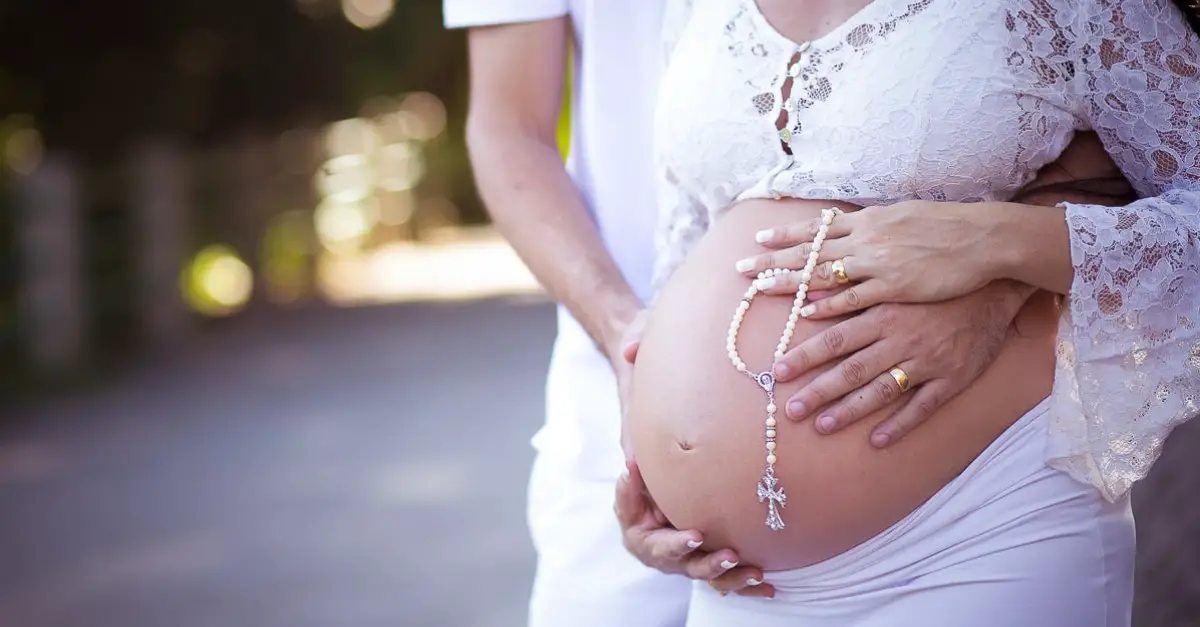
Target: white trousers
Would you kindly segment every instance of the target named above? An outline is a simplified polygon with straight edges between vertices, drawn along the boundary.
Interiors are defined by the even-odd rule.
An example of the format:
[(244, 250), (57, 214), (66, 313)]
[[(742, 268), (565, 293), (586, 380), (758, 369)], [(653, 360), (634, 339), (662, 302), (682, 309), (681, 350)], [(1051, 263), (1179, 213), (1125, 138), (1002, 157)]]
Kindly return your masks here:
[(807, 568), (766, 574), (766, 580), (777, 586), (777, 598), (770, 600), (718, 595), (704, 583), (694, 584), (687, 627), (1068, 627), (1130, 627), (1135, 544), (1133, 519), (1128, 499), (1115, 504), (1105, 501), (1098, 492), (1043, 464), (1047, 422), (1045, 401), (1010, 428), (961, 474), (929, 501), (888, 530), (841, 555)]
[(682, 627), (685, 623), (692, 582), (680, 576), (665, 575), (644, 566), (625, 550), (613, 508), (616, 477), (606, 478), (584, 475), (573, 459), (557, 459), (550, 453), (540, 453), (535, 462), (528, 493), (528, 520), (538, 558), (536, 575), (530, 605), (529, 627)]
[(529, 627), (684, 627), (692, 582), (680, 576), (669, 576), (643, 566), (625, 550), (613, 508), (616, 481), (623, 469), (623, 454), (620, 447), (620, 408), (617, 384), (608, 361), (598, 353), (589, 337), (563, 307), (558, 314), (559, 333), (549, 368), (546, 391), (546, 423), (532, 441), (537, 454), (528, 489), (528, 522), (537, 557), (537, 568), (529, 610)]

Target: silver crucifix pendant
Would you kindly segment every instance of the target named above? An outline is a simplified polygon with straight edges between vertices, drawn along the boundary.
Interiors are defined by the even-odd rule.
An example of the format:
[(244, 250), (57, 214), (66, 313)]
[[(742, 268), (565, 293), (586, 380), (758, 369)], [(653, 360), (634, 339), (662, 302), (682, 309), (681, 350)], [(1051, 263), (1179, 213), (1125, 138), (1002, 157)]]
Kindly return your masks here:
[[(778, 486), (777, 479), (774, 474), (774, 456), (768, 456), (768, 465), (764, 475), (757, 487), (757, 496), (760, 503), (766, 502), (768, 506), (768, 512), (766, 524), (771, 530), (776, 531), (782, 530), (785, 526), (779, 510), (786, 505), (786, 496), (782, 488)], [(764, 371), (754, 377), (757, 383), (766, 391), (768, 398), (768, 417), (773, 418), (774, 389), (775, 381), (774, 375), (769, 371)], [(768, 447), (773, 447), (774, 437), (774, 423), (770, 422), (772, 431), (768, 431)]]
[(778, 486), (778, 480), (774, 475), (773, 468), (768, 468), (757, 487), (758, 502), (767, 502), (768, 510), (766, 524), (772, 531), (781, 531), (785, 526), (779, 510), (786, 505), (786, 495), (782, 487)]

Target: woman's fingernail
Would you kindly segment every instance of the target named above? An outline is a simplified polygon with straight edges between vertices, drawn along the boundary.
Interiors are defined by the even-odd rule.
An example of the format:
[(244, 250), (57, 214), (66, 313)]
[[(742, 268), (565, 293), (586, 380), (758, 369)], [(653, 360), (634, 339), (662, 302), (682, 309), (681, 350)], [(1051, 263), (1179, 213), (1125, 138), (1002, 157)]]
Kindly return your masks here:
[(790, 369), (787, 365), (783, 364), (776, 364), (773, 368), (774, 373), (777, 380), (785, 378), (790, 375)]
[(836, 429), (837, 425), (836, 419), (831, 416), (823, 416), (818, 419), (817, 427), (821, 432), (829, 433)]
[(881, 448), (887, 446), (891, 438), (887, 433), (878, 433), (872, 435), (871, 440), (872, 444), (877, 447)]
[(753, 270), (755, 266), (755, 260), (752, 258), (746, 258), (736, 262), (736, 267), (737, 271), (742, 272), (747, 272)]
[(764, 291), (770, 289), (777, 283), (777, 279), (774, 277), (767, 277), (762, 279), (758, 279), (755, 284), (756, 288), (761, 291)]
[(756, 242), (760, 243), (764, 243), (772, 239), (773, 235), (773, 229), (765, 229), (757, 232), (755, 236)]
[(806, 318), (812, 315), (815, 311), (815, 306), (810, 304), (800, 309), (799, 313), (801, 317)]
[(756, 586), (761, 585), (762, 581), (759, 580), (755, 578), (748, 578), (746, 582), (747, 586)]
[(798, 419), (804, 417), (807, 413), (805, 405), (801, 401), (793, 400), (788, 403), (787, 408), (788, 415)]
[(696, 549), (700, 547), (703, 543), (702, 541), (689, 540), (686, 544), (688, 548), (692, 549)]
[(732, 562), (728, 560), (723, 560), (720, 565), (724, 570), (729, 570), (737, 566), (738, 562)]

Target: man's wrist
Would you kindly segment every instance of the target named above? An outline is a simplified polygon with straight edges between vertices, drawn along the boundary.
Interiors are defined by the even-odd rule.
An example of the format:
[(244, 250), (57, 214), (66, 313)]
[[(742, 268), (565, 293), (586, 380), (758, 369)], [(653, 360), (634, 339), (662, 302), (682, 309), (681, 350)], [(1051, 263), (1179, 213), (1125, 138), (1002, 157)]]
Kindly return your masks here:
[(606, 313), (599, 323), (597, 341), (601, 350), (610, 361), (616, 362), (623, 359), (622, 352), (627, 341), (627, 334), (631, 325), (643, 309), (640, 303), (635, 300), (622, 299), (608, 308)]
[(991, 282), (985, 289), (991, 290), (996, 297), (1003, 302), (1006, 311), (1014, 316), (1038, 290), (1036, 287), (1010, 279), (1002, 279)]

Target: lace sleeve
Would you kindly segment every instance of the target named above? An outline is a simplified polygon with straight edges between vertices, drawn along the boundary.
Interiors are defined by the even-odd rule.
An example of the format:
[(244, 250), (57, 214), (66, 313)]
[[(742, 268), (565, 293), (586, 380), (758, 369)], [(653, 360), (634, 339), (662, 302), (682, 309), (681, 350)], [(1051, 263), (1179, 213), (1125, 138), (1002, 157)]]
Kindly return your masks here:
[(656, 257), (652, 279), (651, 303), (655, 302), (661, 290), (692, 247), (709, 229), (709, 217), (702, 204), (682, 187), (668, 168), (660, 166), (657, 199), (659, 210), (659, 219), (655, 241), (656, 245)]
[[(709, 227), (708, 215), (701, 203), (685, 190), (663, 159), (661, 150), (657, 150), (657, 200), (659, 215), (656, 237), (656, 259), (652, 279), (651, 301), (654, 302), (673, 272), (683, 260), (693, 244), (700, 239)], [(668, 0), (663, 13), (661, 70), (665, 71), (675, 47), (690, 19), (694, 0)]]
[(1075, 275), (1060, 330), (1047, 463), (1097, 487), (1110, 500), (1118, 499), (1147, 474), (1173, 428), (1196, 415), (1200, 378), (1200, 41), (1170, 0), (1091, 0), (1089, 12), (1099, 11), (1076, 22), (1078, 72), (1074, 80), (1079, 115), (1098, 133), (1112, 157), (1143, 198), (1123, 208), (1064, 203)]
[(662, 27), (662, 40), (663, 48), (661, 65), (665, 67), (690, 18), (694, 0), (668, 0), (664, 8)]

